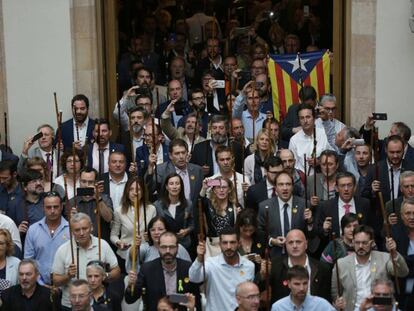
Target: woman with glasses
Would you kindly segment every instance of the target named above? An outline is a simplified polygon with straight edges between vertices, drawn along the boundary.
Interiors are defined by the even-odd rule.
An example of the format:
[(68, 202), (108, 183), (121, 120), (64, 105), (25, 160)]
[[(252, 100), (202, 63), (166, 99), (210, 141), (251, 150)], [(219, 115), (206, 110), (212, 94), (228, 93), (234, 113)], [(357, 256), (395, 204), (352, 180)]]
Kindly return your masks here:
[[(148, 230), (147, 232), (148, 244), (140, 245), (136, 245), (139, 249), (139, 261), (143, 263), (159, 258), (159, 239), (162, 233), (169, 231), (166, 220), (162, 217), (156, 216), (148, 224)], [(180, 244), (178, 244), (177, 258), (183, 259), (191, 262), (191, 259), (187, 250)], [(126, 271), (130, 271), (132, 266), (132, 252), (130, 247), (126, 263)], [(136, 268), (139, 272), (139, 263), (137, 259), (137, 264)]]
[(265, 171), (264, 164), (267, 159), (274, 154), (274, 142), (271, 136), (269, 131), (266, 129), (261, 129), (258, 133), (254, 142), (250, 148), (255, 152), (246, 157), (244, 164), (244, 172), (246, 176), (249, 180), (252, 185), (261, 181), (264, 177)]
[(20, 260), (13, 256), (14, 247), (11, 235), (7, 229), (0, 229), (0, 293), (4, 290), (18, 283), (18, 268)]
[(121, 308), (122, 295), (117, 294), (117, 292), (104, 284), (106, 273), (103, 262), (97, 261), (92, 261), (87, 264), (86, 273), (88, 283), (92, 293), (93, 304), (92, 307), (97, 310), (119, 311), (123, 310)]
[[(70, 199), (74, 197), (74, 185), (76, 182), (76, 188), (80, 187), (80, 172), (84, 165), (84, 155), (82, 151), (76, 149), (74, 157), (72, 150), (66, 150), (63, 154), (61, 158), (61, 162), (63, 174), (58, 177), (54, 180), (55, 186), (58, 185), (62, 188), (65, 193), (60, 193), (61, 197), (65, 197), (66, 190), (67, 188), (67, 199), (71, 200)], [(58, 186), (53, 190), (57, 191), (61, 190)]]
[(211, 187), (210, 198), (204, 198), (203, 202), (206, 224), (207, 224), (206, 255), (207, 257), (214, 256), (220, 253), (219, 238), (220, 232), (229, 227), (233, 228), (235, 224), (238, 210), (236, 206), (234, 186), (230, 179), (219, 176), (213, 179), (205, 179), (203, 182), (203, 187), (202, 191), (206, 192), (208, 187)]
[(176, 173), (170, 173), (165, 179), (165, 181), (161, 190), (161, 196), (154, 204), (156, 208), (157, 215), (164, 218), (170, 231), (176, 233), (179, 239), (179, 243), (189, 250), (191, 243), (191, 233), (194, 228), (194, 221), (192, 215), (192, 209), (191, 202), (185, 198), (184, 189), (184, 184), (182, 178)]
[(139, 225), (139, 232), (137, 232), (139, 239), (144, 235), (145, 230), (152, 218), (156, 216), (156, 210), (154, 206), (149, 203), (148, 196), (148, 191), (146, 187), (142, 181), (140, 177), (135, 176), (130, 178), (125, 186), (120, 206), (115, 209), (110, 238), (112, 243), (117, 247), (118, 260), (120, 261), (120, 267), (124, 267), (125, 260), (127, 256), (127, 252), (133, 242), (134, 222), (134, 204), (137, 199), (138, 215), (137, 231)]

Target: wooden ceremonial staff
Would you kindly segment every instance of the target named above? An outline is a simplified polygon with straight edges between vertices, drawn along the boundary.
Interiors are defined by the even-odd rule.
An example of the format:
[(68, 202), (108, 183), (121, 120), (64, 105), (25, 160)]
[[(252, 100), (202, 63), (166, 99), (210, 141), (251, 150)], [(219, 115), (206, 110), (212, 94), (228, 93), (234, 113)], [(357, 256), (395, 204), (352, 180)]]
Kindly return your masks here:
[(194, 131), (192, 143), (191, 142), (190, 154), (192, 155), (195, 143), (196, 137), (196, 135), (198, 131), (199, 123), (198, 125), (199, 112), (198, 108), (194, 106), (193, 109), (195, 110), (196, 114), (196, 119)]
[(63, 174), (64, 181), (65, 193), (66, 202), (65, 202), (68, 220), (69, 222), (70, 243), (71, 255), (71, 263), (74, 264), (75, 264), (74, 253), (73, 246), (73, 242), (72, 227), (70, 222), (71, 218), (71, 210), (69, 202), (68, 194), (68, 190), (67, 179), (66, 174)]
[[(387, 238), (392, 238), (391, 229), (387, 217), (384, 204), (383, 196), (381, 191), (377, 191), (377, 196), (379, 200), (381, 211), (384, 221), (384, 227), (385, 233)], [(399, 282), (397, 274), (397, 267), (396, 262), (394, 258), (395, 251), (390, 252), (390, 254), (391, 259), (392, 263), (394, 278), (395, 280), (396, 292), (398, 296), (400, 293), (400, 289)]]
[(7, 112), (4, 112), (4, 116), (5, 132), (5, 149), (7, 152), (8, 148), (8, 123)]
[(61, 130), (62, 122), (62, 111), (59, 111), (58, 120), (58, 129), (57, 146), (57, 176), (60, 176), (60, 151), (61, 153), (60, 147), (62, 143), (62, 128)]
[[(133, 231), (134, 237), (133, 235), (132, 256), (132, 271), (136, 272), (136, 264), (137, 258), (139, 255), (139, 249), (137, 253), (137, 233), (140, 233), (139, 214), (139, 207), (140, 203), (138, 197), (138, 185), (139, 185), (137, 176), (135, 176), (135, 183), (136, 195), (133, 203), (134, 213), (134, 222)], [(131, 292), (133, 296), (135, 286), (132, 283), (131, 288)]]
[(95, 123), (97, 126), (97, 136), (96, 140), (98, 155), (98, 180), (100, 180), (102, 179), (102, 175), (103, 173), (101, 165), (102, 165), (101, 160), (101, 152), (103, 152), (100, 147), (100, 136), (101, 138), (100, 131), (100, 126), (101, 128), (100, 120), (98, 119), (96, 119)]
[[(155, 136), (155, 130), (156, 126), (155, 121), (155, 111), (153, 111), (152, 116), (152, 134), (151, 132), (152, 138), (152, 151), (155, 155), (156, 156), (156, 160), (154, 166), (154, 170), (156, 189), (158, 186), (157, 165), (157, 154)], [(159, 109), (159, 98), (158, 87), (157, 90), (157, 109)]]
[(75, 143), (73, 143), (72, 146), (72, 152), (73, 170), (73, 182), (74, 200), (74, 206), (77, 211), (77, 207), (76, 188), (77, 174), (76, 165), (76, 156), (77, 156), (76, 152)]
[(96, 220), (98, 233), (98, 248), (99, 260), (100, 262), (102, 257), (101, 248), (101, 216), (99, 206), (99, 200), (100, 202), (99, 194), (98, 183), (96, 183), (95, 186), (95, 192), (96, 208), (95, 212), (96, 216)]
[[(205, 221), (203, 207), (203, 203), (201, 198), (198, 199), (199, 227), (199, 231), (198, 238), (199, 242), (206, 242), (205, 225)], [(206, 278), (205, 267), (205, 255), (203, 255), (203, 260), (202, 264), (203, 270), (203, 283), (204, 283)]]
[(394, 168), (390, 167), (390, 172), (391, 186), (391, 190), (392, 206), (392, 210), (395, 215), (395, 195), (394, 190), (395, 192), (394, 179), (394, 174), (393, 169)]
[[(245, 169), (245, 164), (244, 160), (245, 156), (244, 136), (242, 138), (241, 148), (242, 146), (242, 160), (243, 158), (242, 165), (242, 179), (243, 185), (245, 182), (245, 173), (244, 175)], [(246, 193), (243, 188), (243, 186), (242, 185), (243, 193), (243, 206), (246, 207)]]
[[(142, 199), (141, 197), (143, 208), (144, 226), (144, 231), (147, 232), (147, 223), (146, 206), (146, 189), (144, 179), (141, 180), (142, 185), (141, 189), (142, 193)], [(140, 166), (141, 170), (144, 170), (144, 160), (140, 160)]]
[[(269, 311), (270, 309), (270, 277), (269, 268), (270, 254), (270, 250), (269, 243), (266, 243), (265, 254), (265, 278), (266, 298), (265, 304), (266, 306), (266, 310)], [(269, 238), (269, 207), (265, 205), (265, 235), (268, 240)]]
[(80, 271), (79, 266), (80, 266), (79, 263), (79, 256), (80, 258), (79, 253), (80, 253), (79, 244), (77, 240), (76, 243), (76, 253), (77, 259), (76, 263), (77, 267), (77, 279), (80, 279), (80, 275), (79, 274), (80, 272), (79, 269)]
[(307, 165), (306, 154), (304, 154), (304, 181), (305, 203), (305, 210), (308, 209), (308, 200), (307, 183)]
[[(328, 201), (330, 197), (329, 196), (330, 192), (329, 194), (329, 173), (328, 160), (328, 156), (326, 156), (325, 164), (326, 170), (326, 179), (327, 183), (326, 181), (327, 187), (327, 199)], [(316, 196), (316, 191), (314, 195)], [(316, 176), (316, 173), (315, 174)], [(315, 187), (316, 189), (316, 186)]]

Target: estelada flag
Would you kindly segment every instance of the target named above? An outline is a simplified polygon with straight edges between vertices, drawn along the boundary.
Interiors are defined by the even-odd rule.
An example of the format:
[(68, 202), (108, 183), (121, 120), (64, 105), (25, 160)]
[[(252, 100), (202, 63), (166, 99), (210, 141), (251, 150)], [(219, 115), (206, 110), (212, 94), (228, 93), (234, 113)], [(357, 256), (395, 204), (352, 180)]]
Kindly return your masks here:
[(299, 54), (271, 55), (268, 64), (269, 75), (271, 82), (272, 89), (273, 107), (274, 115), (277, 120), (282, 121), (291, 105), (299, 103), (299, 91), (301, 87), (301, 81), (303, 81), (303, 85), (310, 85), (314, 87), (318, 95), (318, 99), (322, 95), (330, 92), (329, 73), (330, 75), (330, 62), (328, 50), (321, 50), (321, 51)]

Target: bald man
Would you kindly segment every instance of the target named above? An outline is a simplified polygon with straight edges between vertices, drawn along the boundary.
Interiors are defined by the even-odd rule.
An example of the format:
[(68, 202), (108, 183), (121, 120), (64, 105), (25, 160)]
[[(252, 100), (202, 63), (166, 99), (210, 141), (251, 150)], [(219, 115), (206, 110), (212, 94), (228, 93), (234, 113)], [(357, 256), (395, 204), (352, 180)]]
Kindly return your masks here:
[[(287, 234), (285, 244), (287, 255), (281, 256), (275, 256), (272, 261), (270, 276), (271, 294), (272, 292), (271, 303), (272, 303), (290, 294), (287, 281), (287, 272), (289, 268), (295, 265), (303, 266), (307, 269), (310, 276), (309, 292), (310, 294), (322, 297), (331, 302), (330, 291), (331, 293), (331, 286), (329, 282), (331, 279), (331, 271), (328, 265), (310, 257), (306, 253), (308, 243), (303, 232), (297, 229), (293, 229)], [(265, 282), (264, 278), (262, 277), (261, 287), (264, 286)]]
[(260, 292), (258, 287), (254, 282), (246, 281), (239, 284), (236, 288), (236, 299), (238, 304), (237, 311), (255, 311), (259, 310), (260, 304)]

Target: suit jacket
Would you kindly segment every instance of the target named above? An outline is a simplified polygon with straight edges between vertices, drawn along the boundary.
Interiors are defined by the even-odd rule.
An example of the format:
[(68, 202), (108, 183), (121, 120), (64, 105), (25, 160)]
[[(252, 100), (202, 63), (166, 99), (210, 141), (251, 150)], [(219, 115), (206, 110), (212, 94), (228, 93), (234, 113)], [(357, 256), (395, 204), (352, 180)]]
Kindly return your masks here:
[[(135, 160), (138, 166), (138, 172), (139, 176), (143, 177), (144, 176), (146, 172), (148, 167), (149, 151), (148, 147), (145, 143), (143, 145), (137, 148), (135, 154)], [(163, 159), (164, 163), (168, 161), (169, 160), (168, 147), (165, 143), (162, 143), (163, 157)], [(143, 166), (141, 166), (141, 160), (143, 160)], [(157, 165), (157, 171), (158, 169), (159, 165), (158, 167)]]
[[(395, 212), (398, 218), (398, 222), (401, 222), (401, 216), (400, 214), (402, 202), (403, 202), (404, 198), (402, 195), (394, 200)], [(392, 213), (393, 213), (393, 204), (391, 199), (390, 201), (389, 201), (385, 203), (386, 214), (389, 215)]]
[(299, 120), (297, 114), (299, 105), (298, 104), (294, 104), (289, 107), (287, 114), (283, 120), (281, 127), (281, 138), (286, 141), (289, 141), (290, 139), (293, 135), (292, 128), (300, 126)]
[[(132, 294), (129, 288), (126, 289), (125, 294), (125, 300), (127, 304), (131, 304), (141, 297), (143, 288), (147, 289), (146, 290), (144, 298), (147, 307), (149, 311), (156, 311), (158, 300), (166, 295), (165, 280), (161, 260), (160, 258), (143, 264), (139, 273), (135, 287), (134, 294)], [(199, 291), (198, 285), (189, 281), (188, 283), (189, 277), (188, 271), (192, 263), (177, 258), (177, 293), (185, 293), (189, 292), (196, 296), (196, 304), (197, 310), (201, 310)], [(186, 310), (186, 308), (180, 307), (179, 310)], [(179, 290), (181, 286), (183, 290)]]
[(22, 310), (26, 310), (27, 307), (26, 302), (28, 302), (31, 307), (30, 311), (31, 310), (36, 311), (51, 310), (58, 309), (61, 304), (56, 302), (61, 300), (56, 298), (56, 294), (53, 300), (56, 303), (52, 303), (50, 297), (50, 290), (44, 286), (37, 284), (34, 293), (30, 299), (24, 298), (22, 300), (22, 289), (20, 284), (14, 286), (10, 287), (2, 292), (1, 295), (2, 304), (0, 309), (5, 311), (14, 310), (18, 311)]
[(259, 207), (259, 203), (268, 199), (267, 186), (266, 182), (266, 178), (260, 181), (260, 182), (249, 187), (246, 196), (246, 207), (254, 209), (257, 213)]
[[(109, 152), (110, 154), (114, 152), (122, 152), (125, 156), (125, 148), (123, 145), (111, 142), (109, 144)], [(88, 167), (91, 168), (93, 167), (93, 145), (91, 142), (88, 147)]]
[[(200, 166), (188, 162), (187, 167), (188, 173), (190, 177), (190, 198), (192, 209), (193, 217), (195, 224), (195, 228), (198, 229), (198, 215), (197, 200), (201, 190), (204, 177), (203, 172)], [(157, 190), (159, 194), (163, 185), (166, 177), (170, 174), (176, 172), (175, 167), (171, 161), (169, 161), (157, 166), (157, 178), (155, 178), (155, 175), (150, 175), (146, 174), (145, 180), (147, 184), (150, 193), (155, 193)]]
[[(264, 201), (259, 204), (258, 223), (258, 232), (264, 239), (263, 243), (267, 245), (269, 241), (269, 237), (283, 236), (282, 228), (281, 226), (282, 216), (279, 212), (279, 205), (277, 196), (272, 198)], [(293, 196), (291, 212), (291, 220), (290, 229), (299, 229), (303, 231), (307, 236), (312, 238), (314, 236), (314, 232), (309, 232), (306, 224), (304, 219), (305, 203), (305, 199), (295, 196)], [(270, 236), (266, 237), (265, 232), (266, 232), (265, 223), (265, 212), (267, 205), (269, 212), (269, 235)], [(277, 255), (281, 255), (283, 249), (277, 246), (271, 247), (271, 253), (272, 257)]]
[[(388, 165), (386, 160), (381, 160), (378, 164), (379, 170), (379, 174), (378, 179), (380, 182), (380, 190), (383, 195), (384, 202), (388, 202), (391, 198), (391, 194)], [(372, 192), (371, 185), (375, 178), (375, 167), (370, 167), (367, 174), (365, 186), (364, 190), (362, 192), (362, 196), (372, 200), (375, 198), (375, 194)], [(414, 162), (410, 162), (404, 159), (402, 162), (401, 173), (407, 170), (414, 170)], [(399, 189), (398, 193), (398, 197), (402, 195)]]
[[(214, 169), (212, 153), (212, 148), (209, 139), (195, 145), (192, 156), (190, 162), (196, 164), (200, 166), (209, 165), (209, 173), (206, 177), (214, 175)], [(244, 159), (242, 157), (242, 147), (238, 142), (234, 141), (235, 142), (231, 142), (231, 145), (235, 159), (235, 168), (237, 172), (241, 173), (242, 171), (243, 163)]]
[[(319, 204), (318, 209), (317, 217), (318, 231), (321, 238), (326, 237), (323, 231), (323, 223), (326, 217), (332, 217), (332, 231), (335, 232), (337, 237), (341, 236), (340, 231), (340, 221), (339, 216), (338, 197), (327, 201), (323, 201)], [(356, 213), (358, 216), (360, 224), (369, 224), (370, 215), (370, 203), (368, 199), (359, 197), (354, 197), (355, 207)]]
[[(64, 146), (65, 149), (70, 148), (72, 148), (72, 144), (74, 140), (74, 136), (73, 134), (74, 130), (73, 123), (73, 118), (64, 122), (61, 127), (62, 133), (62, 142)], [(95, 122), (93, 119), (89, 118), (86, 137), (87, 135), (87, 140), (85, 144), (87, 144), (91, 143), (93, 139), (93, 135), (92, 135), (95, 124)], [(59, 137), (57, 133), (55, 137)]]
[[(331, 302), (331, 270), (330, 266), (313, 258), (308, 255), (308, 259), (311, 271), (310, 280), (309, 282), (311, 295), (319, 296)], [(272, 259), (272, 265), (270, 274), (271, 298), (271, 304), (278, 300), (289, 295), (290, 291), (287, 285), (287, 272), (289, 268), (288, 263), (288, 256), (277, 256)]]
[[(354, 253), (345, 257), (338, 259), (339, 278), (343, 291), (342, 295), (347, 303), (345, 310), (348, 311), (353, 311), (355, 307), (356, 299), (357, 279), (355, 269), (356, 254)], [(371, 266), (375, 263), (375, 268), (370, 269), (371, 273), (371, 280), (374, 280), (378, 278), (387, 278), (393, 280), (393, 266), (389, 253), (376, 251), (371, 251)], [(407, 276), (409, 271), (406, 263), (403, 257), (399, 253), (396, 260), (396, 273), (398, 277), (403, 277)], [(332, 273), (332, 299), (334, 300), (338, 297), (338, 293), (336, 271), (336, 266)]]

